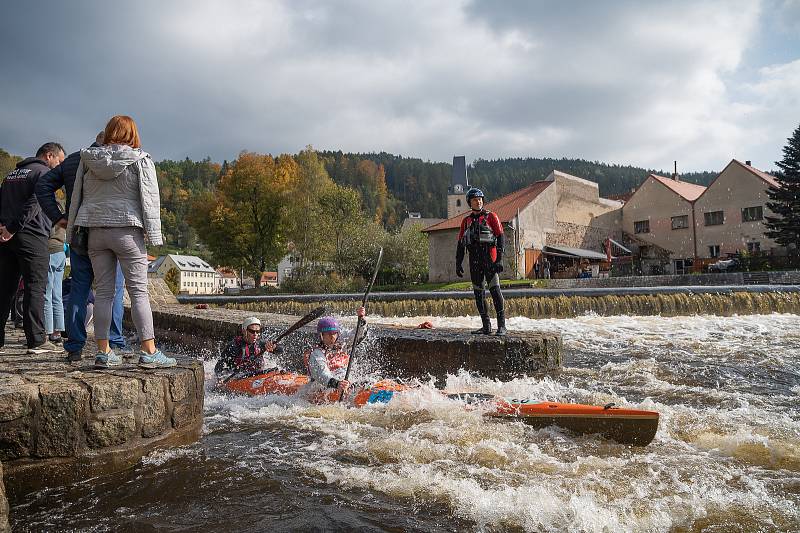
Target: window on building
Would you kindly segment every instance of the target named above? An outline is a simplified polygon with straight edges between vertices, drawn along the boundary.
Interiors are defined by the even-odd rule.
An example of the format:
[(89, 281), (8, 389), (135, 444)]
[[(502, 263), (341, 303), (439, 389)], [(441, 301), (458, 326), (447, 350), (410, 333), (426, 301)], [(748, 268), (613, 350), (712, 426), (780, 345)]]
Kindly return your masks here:
[(681, 215), (679, 216), (671, 217), (671, 226), (673, 230), (680, 229), (688, 228), (688, 215)]
[(706, 226), (721, 225), (724, 223), (724, 211), (715, 211), (713, 212), (704, 212), (705, 224)]
[(461, 207), (461, 199), (457, 199), (456, 201), (456, 205), (457, 207)]
[(747, 245), (747, 250), (749, 253), (760, 252), (760, 242), (748, 242)]
[(720, 257), (720, 245), (710, 245), (708, 246), (709, 252), (709, 257), (712, 258), (716, 258)]
[(690, 273), (693, 265), (693, 259), (679, 259), (673, 261), (674, 267), (674, 273), (679, 275), (686, 274)]
[(639, 221), (634, 221), (634, 233), (638, 234), (645, 233), (649, 233), (650, 231), (649, 224), (649, 220), (643, 220)]
[(762, 220), (763, 216), (763, 210), (762, 206), (756, 206), (752, 207), (742, 208), (742, 222), (757, 221)]

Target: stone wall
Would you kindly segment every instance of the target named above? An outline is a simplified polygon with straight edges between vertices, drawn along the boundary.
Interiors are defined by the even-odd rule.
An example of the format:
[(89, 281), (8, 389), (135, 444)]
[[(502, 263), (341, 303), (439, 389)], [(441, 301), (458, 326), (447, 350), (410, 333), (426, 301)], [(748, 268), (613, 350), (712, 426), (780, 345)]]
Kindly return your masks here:
[(131, 466), (155, 447), (193, 442), (201, 435), (203, 410), (204, 374), (202, 363), (192, 359), (180, 359), (177, 367), (169, 369), (145, 370), (132, 365), (122, 365), (119, 369), (98, 371), (92, 369), (92, 361), (85, 360), (74, 367), (62, 361), (62, 356), (52, 354), (47, 356), (5, 355), (0, 360), (0, 460), (4, 462), (6, 487), (11, 498), (45, 486), (52, 486)]
[[(148, 290), (150, 297), (151, 304), (155, 306), (162, 305), (176, 304), (178, 302), (175, 296), (170, 290), (163, 278), (148, 277)], [(125, 307), (130, 307), (130, 299), (127, 288), (124, 293), (124, 297), (123, 302)]]

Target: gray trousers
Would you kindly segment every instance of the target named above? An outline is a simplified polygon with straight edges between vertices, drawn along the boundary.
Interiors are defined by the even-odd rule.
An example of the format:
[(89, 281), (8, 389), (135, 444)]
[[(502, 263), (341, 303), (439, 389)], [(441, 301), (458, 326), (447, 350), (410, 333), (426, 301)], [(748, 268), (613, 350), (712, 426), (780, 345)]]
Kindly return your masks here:
[(142, 228), (134, 227), (92, 227), (89, 232), (88, 248), (96, 283), (96, 294), (94, 311), (95, 339), (108, 340), (112, 316), (112, 310), (115, 291), (116, 263), (119, 261), (131, 302), (131, 313), (140, 341), (154, 339), (153, 317), (149, 299), (147, 270), (148, 264)]

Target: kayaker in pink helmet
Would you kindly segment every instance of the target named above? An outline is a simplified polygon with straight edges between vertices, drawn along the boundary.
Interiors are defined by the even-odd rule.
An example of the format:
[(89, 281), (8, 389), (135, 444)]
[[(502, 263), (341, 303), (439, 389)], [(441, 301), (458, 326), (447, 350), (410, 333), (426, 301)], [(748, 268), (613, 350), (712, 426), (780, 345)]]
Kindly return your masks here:
[[(332, 317), (324, 317), (319, 319), (317, 326), (317, 331), (319, 335), (319, 342), (305, 352), (304, 359), (307, 371), (313, 383), (324, 388), (337, 389), (346, 393), (352, 383), (344, 379), (349, 359), (349, 354), (346, 347), (341, 338), (341, 329), (337, 320)], [(358, 320), (365, 321), (365, 308), (361, 306), (357, 311)], [(362, 333), (366, 328), (362, 328)]]

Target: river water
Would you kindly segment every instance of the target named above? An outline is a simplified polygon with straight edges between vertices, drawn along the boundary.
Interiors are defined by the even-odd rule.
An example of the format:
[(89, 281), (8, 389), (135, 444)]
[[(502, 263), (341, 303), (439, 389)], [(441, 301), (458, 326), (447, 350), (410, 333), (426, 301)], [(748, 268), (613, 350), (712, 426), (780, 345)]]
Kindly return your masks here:
[[(60, 488), (41, 491), (13, 504), (11, 515), (15, 531), (464, 531), (799, 531), (800, 521), (800, 315), (723, 316), (678, 317), (590, 316), (553, 320), (509, 319), (510, 330), (560, 331), (565, 342), (564, 372), (547, 379), (520, 378), (505, 384), (457, 371), (448, 378), (448, 389), (481, 391), (507, 396), (601, 404), (612, 402), (661, 412), (661, 421), (655, 440), (645, 448), (631, 448), (594, 436), (576, 436), (555, 428), (537, 430), (523, 424), (488, 419), (440, 396), (428, 383), (388, 404), (359, 409), (311, 405), (299, 400), (274, 397), (230, 398), (211, 391), (206, 394), (204, 438), (196, 444), (150, 454), (135, 469)], [(418, 317), (374, 320), (409, 325), (429, 320), (437, 327), (478, 327), (478, 318)], [(210, 377), (214, 360), (205, 364)]]

